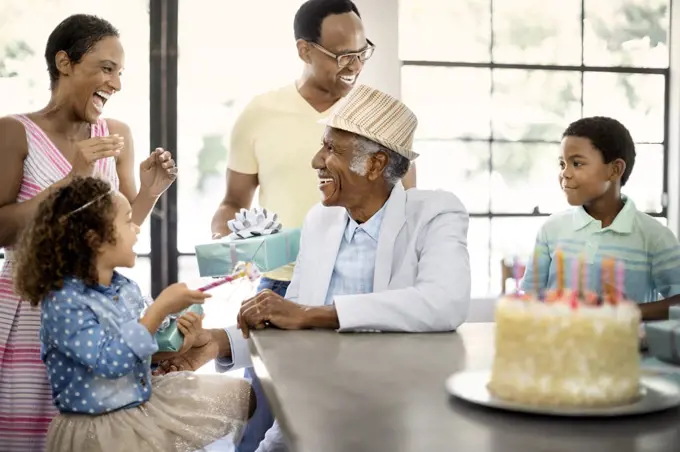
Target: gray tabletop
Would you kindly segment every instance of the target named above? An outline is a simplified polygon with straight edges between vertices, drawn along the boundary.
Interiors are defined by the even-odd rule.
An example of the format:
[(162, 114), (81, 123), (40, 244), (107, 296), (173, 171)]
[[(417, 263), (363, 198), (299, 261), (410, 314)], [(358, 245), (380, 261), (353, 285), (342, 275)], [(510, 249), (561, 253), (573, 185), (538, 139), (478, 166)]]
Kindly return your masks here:
[(564, 451), (633, 452), (680, 451), (680, 410), (673, 410), (651, 415), (604, 420), (558, 419), (490, 410), (450, 398), (444, 388), (445, 379), (454, 372), (465, 369), (482, 370), (489, 369), (493, 355), (493, 324), (466, 324), (456, 333), (428, 334), (342, 334), (330, 331), (293, 331), (265, 330), (256, 332), (251, 343), (255, 369), (262, 380), (267, 396), (293, 452), (398, 452), (402, 451), (521, 452), (560, 452)]

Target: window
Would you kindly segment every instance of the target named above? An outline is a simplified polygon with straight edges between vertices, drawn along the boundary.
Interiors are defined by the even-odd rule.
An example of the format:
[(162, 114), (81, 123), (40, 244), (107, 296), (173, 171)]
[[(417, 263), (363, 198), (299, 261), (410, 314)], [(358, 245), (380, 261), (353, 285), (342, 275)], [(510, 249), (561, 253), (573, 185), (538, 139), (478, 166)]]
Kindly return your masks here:
[[(126, 67), (122, 81), (123, 89), (108, 102), (103, 116), (119, 119), (126, 122), (132, 129), (136, 151), (135, 158), (139, 164), (149, 153), (149, 60), (148, 45), (139, 45), (149, 42), (149, 23), (148, 0), (125, 0), (121, 2), (93, 2), (85, 0), (62, 0), (58, 2), (42, 2), (11, 0), (0, 3), (0, 100), (0, 116), (35, 111), (44, 107), (49, 99), (49, 80), (43, 55), (48, 36), (57, 24), (71, 14), (80, 13), (96, 14), (108, 20), (119, 29), (126, 54)], [(148, 287), (150, 282), (149, 246), (149, 222), (142, 229), (137, 248), (141, 256), (136, 267), (126, 272), (143, 287)]]
[[(178, 234), (177, 247), (181, 256), (179, 268), (180, 280), (198, 276), (197, 264), (194, 256), (196, 244), (211, 239), (211, 219), (225, 192), (225, 176), (231, 129), (241, 110), (255, 95), (293, 82), (299, 75), (302, 65), (297, 55), (293, 33), (293, 18), (302, 0), (277, 0), (266, 2), (267, 15), (263, 15), (261, 2), (239, 2), (238, 14), (234, 14), (234, 5), (228, 2), (216, 1), (196, 3), (181, 2), (178, 44), (181, 53), (178, 62), (178, 165), (182, 176), (178, 179)], [(214, 33), (219, 30), (219, 40)], [(243, 20), (255, 17), (259, 20)]]
[(480, 297), (500, 293), (502, 259), (531, 256), (535, 235), (546, 216), (567, 206), (557, 183), (557, 155), (561, 134), (570, 122), (584, 116), (605, 115), (617, 118), (627, 126), (637, 143), (636, 167), (623, 192), (634, 198), (638, 208), (655, 216), (665, 224), (665, 204), (668, 107), (670, 0), (399, 0), (399, 50), (402, 63), (402, 97), (420, 118), (415, 147), (421, 155), (418, 161), (419, 187), (449, 189), (458, 195), (469, 210), (471, 218), (469, 240), (473, 278), (473, 296)]

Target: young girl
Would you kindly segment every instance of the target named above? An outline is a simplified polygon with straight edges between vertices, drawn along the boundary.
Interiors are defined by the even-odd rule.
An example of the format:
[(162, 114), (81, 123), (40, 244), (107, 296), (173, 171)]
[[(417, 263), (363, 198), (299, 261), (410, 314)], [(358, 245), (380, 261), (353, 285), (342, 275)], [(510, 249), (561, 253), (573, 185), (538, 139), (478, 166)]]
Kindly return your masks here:
[(135, 260), (133, 249), (140, 228), (131, 221), (131, 206), (125, 197), (112, 190), (107, 182), (94, 178), (75, 178), (71, 183), (53, 192), (39, 207), (33, 223), (23, 236), (16, 267), (17, 292), (41, 309), (41, 356), (46, 365), (55, 404), (60, 413), (50, 424), (47, 441), (47, 451), (111, 452), (116, 451), (194, 451), (231, 433), (238, 437), (254, 408), (250, 385), (244, 380), (217, 375), (200, 375), (184, 372), (152, 377), (150, 370), (152, 356), (157, 350), (154, 334), (165, 317), (178, 312), (195, 303), (202, 303), (210, 295), (189, 289), (183, 284), (175, 284), (164, 290), (142, 316), (145, 303), (137, 285), (115, 271), (116, 266), (133, 267)]

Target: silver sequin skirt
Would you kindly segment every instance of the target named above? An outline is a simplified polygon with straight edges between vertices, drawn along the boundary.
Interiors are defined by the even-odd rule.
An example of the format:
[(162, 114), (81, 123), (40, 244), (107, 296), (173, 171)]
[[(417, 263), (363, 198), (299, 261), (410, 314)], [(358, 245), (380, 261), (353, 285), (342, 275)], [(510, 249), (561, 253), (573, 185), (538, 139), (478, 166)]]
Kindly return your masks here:
[(251, 387), (247, 381), (226, 376), (197, 374), (190, 372), (178, 372), (152, 378), (152, 395), (149, 401), (140, 406), (97, 416), (73, 414), (59, 414), (50, 424), (47, 440), (47, 452), (182, 452), (197, 451), (221, 438), (229, 436), (236, 444), (240, 439), (252, 407)]

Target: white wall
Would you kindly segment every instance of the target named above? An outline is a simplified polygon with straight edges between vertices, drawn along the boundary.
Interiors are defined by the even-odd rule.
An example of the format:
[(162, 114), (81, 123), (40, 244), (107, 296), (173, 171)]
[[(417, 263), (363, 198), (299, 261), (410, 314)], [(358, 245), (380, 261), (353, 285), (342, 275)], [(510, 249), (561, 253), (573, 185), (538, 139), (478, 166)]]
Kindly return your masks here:
[(673, 0), (671, 11), (671, 29), (676, 31), (671, 36), (671, 56), (670, 60), (671, 74), (669, 129), (669, 155), (667, 171), (669, 179), (668, 226), (678, 235), (680, 231), (680, 1)]
[(362, 17), (367, 36), (377, 47), (374, 55), (365, 67), (360, 79), (360, 83), (372, 86), (400, 99), (401, 87), (401, 65), (398, 54), (398, 0), (354, 0)]

